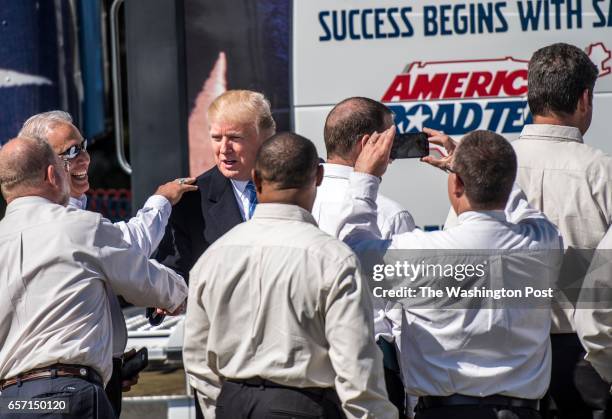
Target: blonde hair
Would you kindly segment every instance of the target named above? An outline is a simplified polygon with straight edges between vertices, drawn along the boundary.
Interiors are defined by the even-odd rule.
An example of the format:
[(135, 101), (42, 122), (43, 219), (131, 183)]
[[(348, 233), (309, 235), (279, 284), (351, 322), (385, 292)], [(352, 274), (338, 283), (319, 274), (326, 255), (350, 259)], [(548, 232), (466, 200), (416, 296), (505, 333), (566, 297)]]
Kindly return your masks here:
[(208, 110), (208, 115), (209, 121), (217, 121), (221, 119), (237, 123), (246, 124), (255, 123), (258, 133), (267, 131), (269, 136), (274, 135), (276, 128), (276, 124), (271, 114), (270, 103), (262, 93), (246, 90), (230, 90), (223, 93), (212, 102)]

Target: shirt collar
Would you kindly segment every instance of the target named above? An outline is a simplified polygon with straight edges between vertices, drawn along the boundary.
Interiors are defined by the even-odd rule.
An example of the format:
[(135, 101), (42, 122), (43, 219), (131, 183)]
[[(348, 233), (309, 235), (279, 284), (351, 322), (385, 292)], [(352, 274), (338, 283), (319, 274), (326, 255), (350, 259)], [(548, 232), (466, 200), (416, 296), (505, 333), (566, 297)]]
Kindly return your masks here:
[(25, 206), (32, 205), (49, 204), (49, 203), (53, 204), (55, 203), (43, 197), (39, 196), (26, 196), (17, 198), (12, 201), (7, 206), (6, 211), (6, 215), (10, 214), (17, 211)]
[(84, 194), (79, 197), (75, 198), (71, 196), (69, 198), (69, 205), (76, 208), (80, 209), (85, 210), (87, 206), (87, 196)]
[(244, 194), (248, 181), (249, 180), (243, 180), (245, 181), (230, 179), (231, 182), (234, 188), (242, 194)]
[(256, 206), (252, 219), (279, 219), (306, 222), (317, 226), (317, 223), (310, 212), (296, 205), (276, 203), (261, 203)]
[(556, 141), (571, 141), (583, 143), (583, 139), (579, 129), (575, 127), (555, 125), (545, 124), (528, 124), (523, 127), (521, 134), (520, 133), (519, 139), (553, 140)]
[(499, 221), (506, 222), (506, 215), (504, 210), (488, 210), (484, 211), (468, 211), (461, 213), (458, 217), (458, 223), (460, 224), (472, 222), (476, 221), (491, 220), (491, 219)]
[(352, 171), (353, 173), (353, 167), (345, 165), (336, 164), (330, 163), (323, 163), (324, 171), (324, 177), (332, 177), (337, 178), (348, 179)]

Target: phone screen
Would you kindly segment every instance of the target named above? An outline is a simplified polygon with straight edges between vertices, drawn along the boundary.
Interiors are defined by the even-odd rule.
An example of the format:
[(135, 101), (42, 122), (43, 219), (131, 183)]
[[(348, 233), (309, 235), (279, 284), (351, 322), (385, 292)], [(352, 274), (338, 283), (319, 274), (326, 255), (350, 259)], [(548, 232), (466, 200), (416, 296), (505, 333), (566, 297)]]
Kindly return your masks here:
[(396, 134), (391, 151), (391, 159), (420, 158), (429, 155), (429, 143), (427, 139), (427, 134), (420, 132), (418, 133), (410, 133)]

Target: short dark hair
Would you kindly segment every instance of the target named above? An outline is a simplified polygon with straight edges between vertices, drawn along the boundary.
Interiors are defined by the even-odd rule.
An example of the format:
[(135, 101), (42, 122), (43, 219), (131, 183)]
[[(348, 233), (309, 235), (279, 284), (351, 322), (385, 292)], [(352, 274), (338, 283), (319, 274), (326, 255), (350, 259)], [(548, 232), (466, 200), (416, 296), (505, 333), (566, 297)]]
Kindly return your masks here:
[(517, 161), (515, 152), (509, 142), (503, 137), (495, 132), (484, 130), (477, 130), (466, 135), (462, 140), (455, 151), (452, 166), (452, 170), (463, 180), (466, 195), (472, 204), (488, 208), (496, 206), (505, 205), (512, 189), (517, 170)]
[(534, 53), (528, 65), (528, 101), (530, 110), (533, 115), (547, 115), (551, 113), (558, 113), (573, 114), (576, 110), (579, 100), (585, 89), (588, 89), (591, 98), (598, 74), (598, 69), (589, 58), (585, 52), (575, 46), (563, 43), (558, 43), (541, 48)]
[(374, 131), (381, 132), (388, 128), (385, 123), (386, 117), (391, 116), (392, 112), (388, 107), (377, 101), (363, 97), (351, 97), (340, 102), (331, 110), (326, 119), (324, 130), (324, 139), (328, 158), (334, 156), (347, 157), (355, 145), (364, 135), (373, 133)]
[(319, 159), (315, 145), (309, 139), (294, 133), (282, 132), (276, 134), (264, 141), (257, 154), (255, 165), (255, 171), (261, 179), (275, 184), (278, 189), (300, 188), (306, 186), (316, 174), (316, 170), (319, 164)]

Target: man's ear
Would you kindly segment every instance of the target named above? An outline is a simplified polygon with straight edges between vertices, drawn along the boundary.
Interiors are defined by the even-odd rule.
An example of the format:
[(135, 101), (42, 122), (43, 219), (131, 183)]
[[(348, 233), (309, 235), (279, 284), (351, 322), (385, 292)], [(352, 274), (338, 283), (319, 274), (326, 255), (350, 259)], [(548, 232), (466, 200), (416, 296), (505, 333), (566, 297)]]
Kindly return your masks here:
[(316, 185), (317, 187), (321, 185), (323, 179), (324, 173), (324, 166), (321, 164), (319, 164), (317, 168), (316, 179)]
[(50, 184), (56, 188), (58, 187), (59, 183), (58, 175), (56, 171), (56, 167), (53, 165), (48, 165), (45, 172), (45, 181), (46, 181)]
[(262, 187), (262, 181), (261, 177), (257, 171), (255, 170), (257, 169), (252, 169), (251, 172), (251, 176), (257, 193), (261, 193)]
[(592, 97), (590, 93), (590, 91), (587, 87), (583, 92), (579, 100), (578, 105), (578, 110), (579, 110), (584, 113), (585, 112), (592, 106)]
[(459, 198), (463, 196), (465, 192), (465, 186), (461, 178), (456, 173), (452, 173), (451, 176), (452, 193), (453, 193), (455, 197)]
[(363, 148), (368, 141), (370, 137), (370, 135), (365, 134), (361, 139), (356, 145), (358, 147), (357, 151), (357, 155), (359, 155), (361, 152)]

